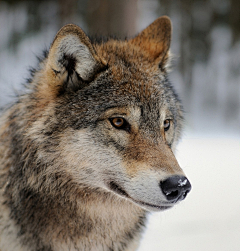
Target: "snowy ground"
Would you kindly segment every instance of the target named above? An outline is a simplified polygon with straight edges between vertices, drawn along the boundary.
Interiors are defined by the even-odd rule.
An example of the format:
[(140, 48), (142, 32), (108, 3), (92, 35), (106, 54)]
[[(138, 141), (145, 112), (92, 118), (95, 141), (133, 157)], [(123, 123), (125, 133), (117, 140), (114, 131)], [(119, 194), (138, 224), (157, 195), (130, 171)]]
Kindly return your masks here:
[(173, 209), (160, 213), (153, 213), (149, 218), (149, 223), (141, 244), (139, 251), (221, 251), (240, 251), (240, 147), (240, 138), (238, 134), (228, 136), (224, 135), (211, 136), (192, 134), (188, 134), (179, 145), (177, 155), (178, 161), (192, 183), (192, 190), (185, 201), (178, 205)]

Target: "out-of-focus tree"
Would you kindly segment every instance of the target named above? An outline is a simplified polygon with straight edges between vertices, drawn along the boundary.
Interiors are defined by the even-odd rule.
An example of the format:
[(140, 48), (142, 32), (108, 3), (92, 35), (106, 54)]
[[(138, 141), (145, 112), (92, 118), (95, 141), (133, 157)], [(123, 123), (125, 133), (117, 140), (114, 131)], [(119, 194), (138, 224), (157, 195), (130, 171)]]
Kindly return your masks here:
[(68, 23), (77, 15), (78, 9), (78, 0), (58, 0), (59, 16), (59, 26), (62, 26)]
[(229, 22), (231, 27), (233, 31), (233, 43), (234, 43), (240, 39), (240, 1), (238, 0), (231, 0), (230, 3), (230, 12), (229, 14), (230, 18)]
[(95, 34), (103, 36), (110, 35), (108, 34), (114, 35), (118, 37), (123, 38), (128, 35), (133, 35), (136, 31), (137, 9), (137, 0), (123, 0), (119, 1), (115, 0), (89, 0), (87, 6), (87, 21), (90, 34)]

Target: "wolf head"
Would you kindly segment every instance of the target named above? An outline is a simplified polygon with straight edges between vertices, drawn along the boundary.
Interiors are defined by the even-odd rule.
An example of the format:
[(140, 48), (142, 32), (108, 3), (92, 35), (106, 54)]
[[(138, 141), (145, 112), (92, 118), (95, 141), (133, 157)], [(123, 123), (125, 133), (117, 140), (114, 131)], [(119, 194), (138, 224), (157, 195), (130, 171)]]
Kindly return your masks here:
[[(167, 68), (169, 61), (169, 51), (171, 36), (171, 23), (168, 17), (161, 17), (156, 20), (139, 34), (130, 40), (120, 41), (111, 39), (103, 43), (92, 43), (85, 33), (76, 25), (66, 25), (57, 34), (52, 44), (48, 55), (41, 65), (41, 69), (34, 75), (31, 85), (32, 90), (29, 125), (30, 129), (24, 134), (35, 146), (34, 157), (37, 169), (38, 163), (42, 164), (41, 174), (45, 183), (40, 188), (51, 186), (51, 181), (65, 177), (53, 189), (61, 189), (67, 181), (76, 191), (85, 187), (110, 193), (117, 197), (121, 196), (147, 210), (160, 210), (167, 209), (186, 197), (191, 187), (189, 182), (178, 164), (173, 152), (180, 135), (182, 124), (182, 106), (167, 77)], [(41, 184), (40, 179), (36, 182), (33, 174), (28, 182)]]

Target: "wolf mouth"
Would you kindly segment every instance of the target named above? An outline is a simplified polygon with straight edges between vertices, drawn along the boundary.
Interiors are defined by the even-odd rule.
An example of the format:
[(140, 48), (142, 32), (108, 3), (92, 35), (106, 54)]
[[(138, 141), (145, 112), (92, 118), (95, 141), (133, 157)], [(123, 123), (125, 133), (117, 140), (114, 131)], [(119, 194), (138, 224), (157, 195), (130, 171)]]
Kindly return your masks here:
[(108, 185), (110, 189), (111, 190), (122, 196), (129, 198), (131, 197), (117, 184), (113, 181), (109, 182), (109, 185)]
[(164, 210), (169, 209), (173, 206), (172, 204), (166, 205), (160, 205), (162, 206), (147, 203), (145, 202), (139, 201), (134, 199), (127, 194), (124, 189), (117, 184), (113, 181), (112, 181), (108, 183), (108, 185), (109, 189), (118, 194), (124, 197), (129, 199), (137, 204), (147, 208), (151, 208), (157, 210)]

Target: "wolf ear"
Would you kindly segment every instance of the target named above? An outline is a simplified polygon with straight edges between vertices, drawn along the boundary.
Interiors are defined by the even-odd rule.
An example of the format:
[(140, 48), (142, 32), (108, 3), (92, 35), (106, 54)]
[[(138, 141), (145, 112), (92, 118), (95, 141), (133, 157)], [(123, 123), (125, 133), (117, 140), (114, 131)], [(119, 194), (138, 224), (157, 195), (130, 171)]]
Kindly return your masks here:
[(94, 48), (89, 39), (82, 29), (77, 26), (72, 24), (68, 24), (59, 30), (51, 46), (47, 60), (46, 68), (48, 73), (48, 78), (51, 74), (51, 84), (56, 83), (55, 89), (61, 87), (67, 88), (70, 86), (76, 88), (81, 88), (81, 86), (76, 86), (91, 81), (95, 75), (106, 67), (106, 62), (98, 56)]
[(130, 40), (130, 44), (131, 43), (140, 47), (149, 54), (150, 59), (154, 60), (157, 64), (158, 63), (160, 68), (164, 68), (168, 60), (171, 40), (171, 36), (172, 30), (171, 20), (166, 16), (162, 16), (157, 19), (140, 33), (134, 38)]

